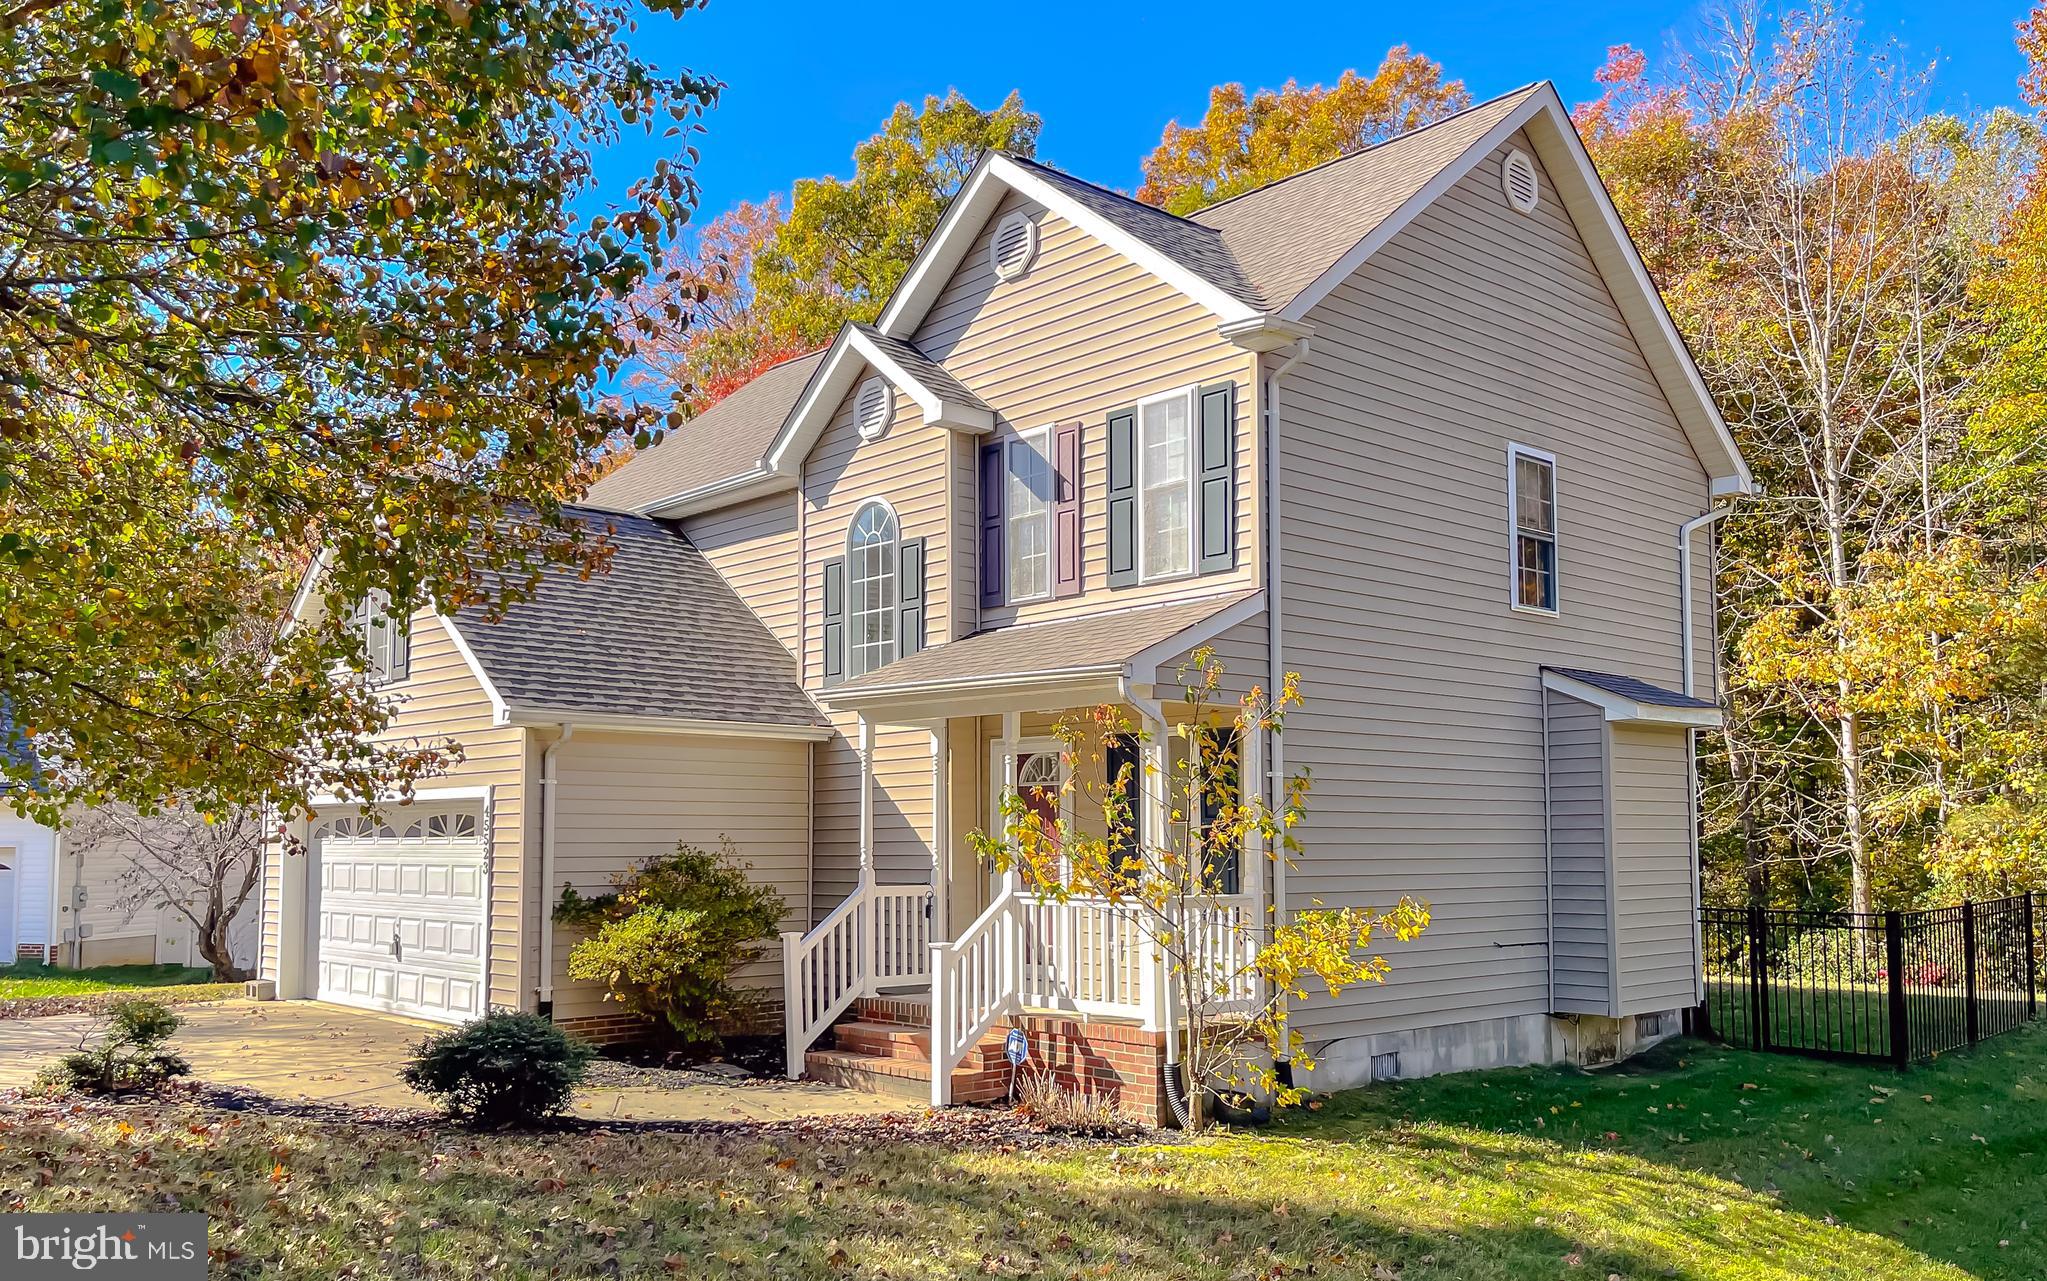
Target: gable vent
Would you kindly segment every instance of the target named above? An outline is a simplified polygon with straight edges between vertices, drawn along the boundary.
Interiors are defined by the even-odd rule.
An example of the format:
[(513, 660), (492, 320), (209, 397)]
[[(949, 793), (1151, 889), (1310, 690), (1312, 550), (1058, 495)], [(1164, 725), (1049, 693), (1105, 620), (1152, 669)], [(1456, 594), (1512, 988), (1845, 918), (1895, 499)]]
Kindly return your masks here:
[(997, 226), (991, 244), (991, 262), (996, 275), (1003, 280), (1015, 279), (1028, 269), (1034, 259), (1037, 247), (1037, 226), (1026, 213), (1018, 211), (1005, 216)]
[(859, 435), (864, 440), (872, 441), (884, 436), (892, 421), (894, 406), (894, 390), (884, 378), (874, 377), (862, 384), (855, 401), (854, 418)]
[(1539, 178), (1533, 161), (1526, 153), (1518, 149), (1509, 150), (1503, 162), (1502, 185), (1507, 201), (1512, 208), (1525, 214), (1535, 211), (1539, 196)]

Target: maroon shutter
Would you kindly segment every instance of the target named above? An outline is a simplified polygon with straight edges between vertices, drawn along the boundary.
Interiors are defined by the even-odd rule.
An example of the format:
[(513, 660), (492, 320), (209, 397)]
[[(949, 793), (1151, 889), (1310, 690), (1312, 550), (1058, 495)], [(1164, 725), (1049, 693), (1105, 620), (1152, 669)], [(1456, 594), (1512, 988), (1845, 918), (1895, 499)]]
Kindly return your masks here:
[(1000, 606), (1004, 602), (1006, 573), (1003, 514), (1005, 479), (1003, 446), (999, 443), (982, 446), (980, 456), (980, 603), (983, 608)]
[(1054, 597), (1063, 598), (1080, 594), (1083, 584), (1080, 491), (1081, 469), (1081, 423), (1075, 422), (1058, 426), (1054, 432), (1053, 458), (1054, 486), (1052, 513), (1052, 552), (1054, 568)]

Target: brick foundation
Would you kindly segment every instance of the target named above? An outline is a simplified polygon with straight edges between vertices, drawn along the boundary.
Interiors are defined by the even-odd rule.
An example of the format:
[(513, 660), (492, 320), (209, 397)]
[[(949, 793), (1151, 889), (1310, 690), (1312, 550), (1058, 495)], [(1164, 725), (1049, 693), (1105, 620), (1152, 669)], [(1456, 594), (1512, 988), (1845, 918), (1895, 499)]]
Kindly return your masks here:
[[(557, 1026), (568, 1033), (598, 1045), (622, 1045), (652, 1039), (654, 1031), (646, 1020), (620, 1010), (614, 1010), (599, 1015), (577, 1018), (555, 1020)], [(777, 1000), (749, 1008), (743, 1018), (731, 1020), (718, 1029), (723, 1035), (777, 1034), (782, 1029), (782, 1005)]]
[(19, 943), (17, 947), (17, 961), (54, 964), (58, 946), (39, 943)]

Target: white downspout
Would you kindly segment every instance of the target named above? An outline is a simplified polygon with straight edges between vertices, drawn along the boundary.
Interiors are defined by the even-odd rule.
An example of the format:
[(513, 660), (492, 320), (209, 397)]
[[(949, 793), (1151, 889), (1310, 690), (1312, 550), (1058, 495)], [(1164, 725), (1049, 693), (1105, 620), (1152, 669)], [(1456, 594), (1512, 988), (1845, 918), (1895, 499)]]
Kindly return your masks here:
[[(1682, 690), (1685, 695), (1696, 697), (1694, 618), (1693, 536), (1728, 515), (1732, 508), (1722, 505), (1684, 522), (1678, 532), (1680, 579)], [(1695, 1001), (1703, 1003), (1705, 996), (1703, 976), (1703, 944), (1700, 919), (1703, 903), (1703, 872), (1699, 836), (1701, 818), (1696, 746), (1697, 730), (1686, 729), (1686, 757), (1689, 806), (1687, 827), (1692, 868)]]
[(554, 933), (553, 904), (550, 899), (555, 876), (558, 793), (555, 759), (558, 750), (573, 738), (576, 726), (565, 722), (560, 725), (560, 733), (542, 752), (542, 833), (540, 906), (541, 910), (538, 1002), (542, 1013), (552, 1016), (553, 947)]
[[(1295, 341), (1288, 356), (1266, 376), (1264, 403), (1264, 515), (1263, 574), (1268, 636), (1268, 697), (1276, 698), (1284, 680), (1282, 608), (1280, 417), (1278, 410), (1281, 379), (1309, 354), (1310, 338), (1303, 336)], [(1269, 803), (1276, 809), (1285, 794), (1286, 781), (1283, 736), (1275, 733), (1268, 736), (1267, 764)], [(1284, 847), (1272, 851), (1272, 921), (1284, 924), (1288, 918), (1287, 878), (1288, 862)]]

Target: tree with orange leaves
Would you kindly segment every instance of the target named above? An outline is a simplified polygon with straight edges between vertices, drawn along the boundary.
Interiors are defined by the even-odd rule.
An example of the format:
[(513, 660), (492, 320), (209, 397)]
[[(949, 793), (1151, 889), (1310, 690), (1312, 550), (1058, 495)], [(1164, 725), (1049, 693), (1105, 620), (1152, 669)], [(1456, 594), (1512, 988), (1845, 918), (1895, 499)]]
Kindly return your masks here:
[(1289, 81), (1278, 92), (1262, 89), (1248, 96), (1242, 84), (1224, 84), (1212, 88), (1207, 113), (1194, 127), (1170, 123), (1157, 147), (1143, 163), (1144, 180), (1137, 199), (1182, 215), (1418, 127), (1467, 106), (1470, 98), (1461, 81), (1444, 81), (1441, 64), (1400, 44), (1391, 49), (1369, 78), (1347, 69), (1332, 88)]

